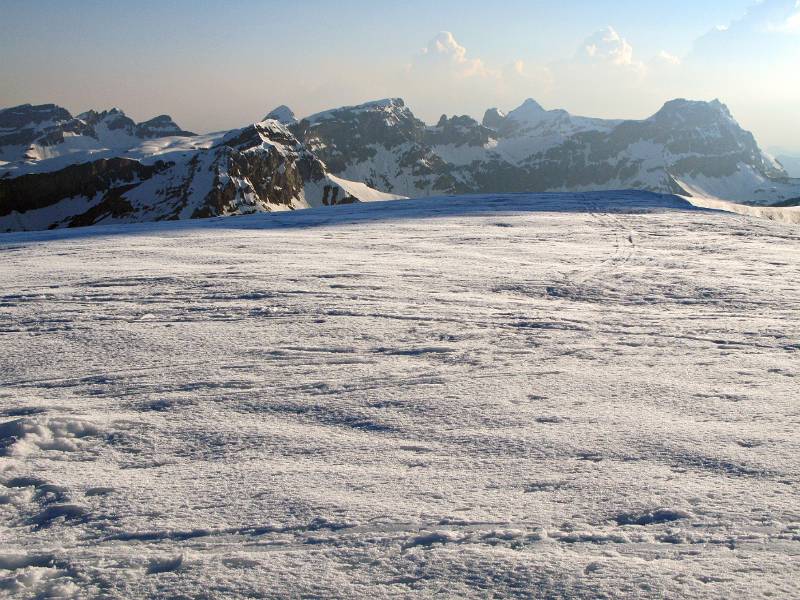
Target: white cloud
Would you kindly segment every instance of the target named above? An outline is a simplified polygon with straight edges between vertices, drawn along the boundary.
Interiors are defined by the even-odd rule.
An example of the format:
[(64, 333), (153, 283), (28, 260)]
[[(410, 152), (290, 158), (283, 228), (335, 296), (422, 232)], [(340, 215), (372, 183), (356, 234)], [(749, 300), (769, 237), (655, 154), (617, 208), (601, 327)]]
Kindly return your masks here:
[[(479, 117), (487, 107), (515, 108), (524, 98), (534, 97), (547, 107), (562, 107), (579, 114), (617, 118), (650, 116), (667, 100), (677, 97), (704, 99), (720, 98), (728, 104), (745, 127), (754, 130), (760, 142), (796, 147), (800, 136), (797, 108), (800, 104), (800, 78), (795, 74), (800, 60), (800, 42), (795, 34), (800, 32), (800, 0), (763, 0), (754, 4), (742, 17), (724, 26), (711, 27), (708, 33), (697, 40), (688, 55), (678, 56), (666, 50), (641, 58), (624, 33), (610, 26), (595, 32), (580, 43), (572, 56), (559, 61), (545, 63), (509, 57), (508, 62), (491, 64), (470, 51), (449, 32), (440, 32), (414, 57), (406, 72), (403, 88), (410, 104), (428, 121), (435, 121), (442, 110)], [(387, 83), (387, 88), (397, 89), (398, 81)]]
[[(438, 106), (440, 110), (471, 113), (479, 118), (488, 106), (515, 107), (525, 98), (534, 97), (551, 106), (561, 107), (566, 105), (578, 111), (625, 116), (633, 110), (637, 90), (650, 67), (635, 56), (633, 47), (614, 27), (607, 27), (589, 36), (571, 59), (547, 64), (515, 59), (501, 66), (489, 64), (481, 58), (473, 55), (451, 32), (443, 31), (434, 36), (422, 50), (413, 57), (406, 70), (405, 87), (410, 105), (420, 108), (420, 112), (426, 120), (434, 120), (439, 117), (427, 111), (428, 107)], [(658, 60), (657, 71), (661, 63), (673, 67), (681, 61), (666, 52)]]
[(622, 67), (641, 68), (642, 64), (634, 59), (633, 46), (612, 27), (608, 27), (596, 32), (584, 41), (578, 52), (578, 59), (590, 63), (612, 65)]
[(457, 114), (471, 114), (479, 119), (490, 106), (516, 106), (524, 97), (544, 95), (552, 85), (552, 76), (546, 65), (531, 64), (519, 59), (511, 59), (505, 64), (489, 64), (481, 58), (473, 55), (451, 32), (443, 31), (433, 37), (422, 50), (413, 56), (404, 73), (403, 89), (407, 101), (426, 121), (435, 122), (443, 110)]
[(797, 34), (800, 33), (800, 4), (798, 4), (794, 7), (798, 10), (785, 18), (776, 22), (770, 22), (767, 27), (769, 31), (781, 33)]
[(633, 45), (611, 25), (595, 32), (580, 43), (575, 54), (570, 59), (554, 62), (549, 65), (553, 80), (552, 93), (543, 99), (551, 106), (563, 107), (573, 112), (599, 116), (617, 117), (638, 116), (641, 104), (641, 92), (649, 67), (637, 57)]
[(415, 59), (411, 66), (412, 69), (431, 68), (440, 70), (456, 77), (464, 78), (471, 77), (497, 77), (497, 72), (488, 69), (481, 59), (468, 57), (466, 48), (459, 43), (451, 32), (442, 31), (433, 38)]
[(656, 61), (666, 65), (675, 66), (679, 66), (682, 62), (680, 58), (662, 49), (656, 57)]

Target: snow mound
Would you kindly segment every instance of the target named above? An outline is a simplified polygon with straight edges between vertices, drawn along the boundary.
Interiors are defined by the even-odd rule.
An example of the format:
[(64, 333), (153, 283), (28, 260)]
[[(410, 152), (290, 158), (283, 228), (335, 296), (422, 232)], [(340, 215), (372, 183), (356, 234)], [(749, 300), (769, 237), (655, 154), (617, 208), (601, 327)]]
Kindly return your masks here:
[(51, 450), (67, 452), (77, 451), (80, 447), (80, 440), (86, 437), (100, 435), (100, 429), (95, 425), (82, 420), (66, 418), (21, 418), (0, 424), (0, 454), (7, 456), (22, 457), (30, 454), (38, 450)]
[(800, 224), (800, 206), (792, 207), (779, 207), (759, 206), (740, 204), (712, 197), (702, 196), (686, 196), (685, 199), (695, 206), (705, 208), (724, 211), (789, 224)]

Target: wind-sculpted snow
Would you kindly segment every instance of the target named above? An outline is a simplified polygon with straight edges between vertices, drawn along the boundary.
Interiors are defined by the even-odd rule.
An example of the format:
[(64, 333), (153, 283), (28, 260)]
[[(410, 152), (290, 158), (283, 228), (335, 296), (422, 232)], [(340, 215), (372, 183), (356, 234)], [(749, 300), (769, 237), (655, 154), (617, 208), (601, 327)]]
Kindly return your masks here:
[(634, 192), (588, 194), (494, 195), (338, 206), (296, 212), (0, 235), (0, 595), (17, 598), (261, 597), (798, 598), (800, 443), (797, 392), (800, 373), (800, 230), (794, 225), (696, 207), (680, 197)]

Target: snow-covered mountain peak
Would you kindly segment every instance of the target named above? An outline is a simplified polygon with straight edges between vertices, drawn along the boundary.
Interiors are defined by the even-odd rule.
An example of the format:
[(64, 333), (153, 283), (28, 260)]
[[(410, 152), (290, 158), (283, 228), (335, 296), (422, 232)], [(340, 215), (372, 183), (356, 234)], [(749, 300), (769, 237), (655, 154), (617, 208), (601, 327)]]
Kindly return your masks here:
[(338, 108), (317, 113), (303, 119), (313, 125), (323, 121), (342, 118), (349, 119), (355, 118), (359, 115), (364, 113), (379, 114), (384, 118), (387, 125), (391, 125), (396, 124), (405, 118), (414, 118), (412, 113), (406, 106), (404, 102), (401, 98), (387, 98), (376, 100), (357, 105)]
[(514, 120), (520, 121), (539, 120), (543, 114), (547, 112), (539, 103), (531, 98), (528, 98), (517, 108), (509, 112), (507, 118)]
[(717, 99), (708, 102), (683, 99), (675, 99), (665, 103), (657, 113), (651, 117), (652, 121), (668, 124), (673, 126), (694, 127), (715, 123), (724, 123), (738, 126), (727, 106)]
[(385, 109), (404, 108), (405, 104), (402, 98), (386, 98), (384, 99), (376, 100), (365, 103), (359, 106), (366, 109), (370, 108), (381, 109)]
[(562, 109), (545, 110), (538, 102), (529, 98), (522, 105), (508, 113), (498, 129), (507, 134), (528, 133), (532, 130), (544, 128), (548, 129), (547, 135), (554, 134), (563, 135), (588, 126), (595, 127), (597, 120), (574, 117), (568, 112)]
[(283, 154), (290, 150), (297, 151), (301, 150), (299, 142), (285, 125), (274, 119), (268, 119), (240, 129), (229, 131), (222, 139), (222, 145), (228, 146), (237, 150), (242, 151), (275, 147)]
[(280, 105), (271, 111), (264, 117), (263, 121), (270, 120), (274, 120), (284, 125), (292, 125), (298, 122), (294, 112), (286, 105)]
[(129, 135), (133, 135), (136, 124), (133, 120), (126, 116), (124, 112), (116, 108), (112, 108), (108, 110), (98, 111), (92, 109), (80, 114), (77, 118), (92, 127), (104, 126), (110, 130), (125, 130)]

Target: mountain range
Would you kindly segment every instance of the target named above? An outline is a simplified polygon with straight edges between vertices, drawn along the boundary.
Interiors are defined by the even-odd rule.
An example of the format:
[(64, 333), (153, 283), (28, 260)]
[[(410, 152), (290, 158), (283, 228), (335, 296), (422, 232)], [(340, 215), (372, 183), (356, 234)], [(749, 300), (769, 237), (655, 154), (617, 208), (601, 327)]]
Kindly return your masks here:
[(630, 188), (767, 205), (793, 203), (800, 195), (800, 179), (791, 178), (781, 163), (762, 151), (751, 133), (742, 129), (722, 102), (668, 101), (654, 116), (641, 120), (609, 120), (575, 116), (563, 110), (546, 110), (532, 98), (507, 114), (495, 108), (487, 110), (481, 122), (467, 116), (442, 117), (434, 126), (423, 123), (398, 97), (330, 110), (299, 119), (286, 105), (269, 112), (262, 121), (231, 131), (200, 135), (183, 129), (165, 114), (137, 124), (118, 109), (85, 112), (75, 116), (56, 104), (18, 106), (0, 111), (0, 231), (58, 228), (113, 222), (131, 222), (210, 217), (399, 198), (449, 194), (603, 190)]

